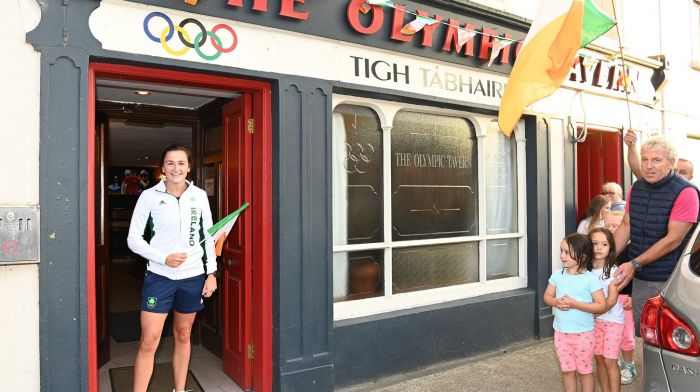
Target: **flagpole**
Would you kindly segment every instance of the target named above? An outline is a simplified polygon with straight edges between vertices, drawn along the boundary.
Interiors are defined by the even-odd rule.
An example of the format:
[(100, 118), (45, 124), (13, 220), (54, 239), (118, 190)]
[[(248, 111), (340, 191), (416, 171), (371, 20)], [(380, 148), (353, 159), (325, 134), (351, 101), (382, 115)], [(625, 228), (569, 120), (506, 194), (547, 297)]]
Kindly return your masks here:
[[(619, 23), (617, 15), (616, 8), (615, 4), (616, 0), (611, 0), (615, 22), (616, 29), (617, 33), (621, 59), (623, 68), (623, 84), (625, 93), (625, 97), (628, 114), (629, 127), (631, 130), (632, 126), (631, 111), (629, 97), (628, 84), (627, 69), (624, 54), (622, 42), (622, 37), (620, 31)], [(624, 134), (622, 129), (620, 132)]]

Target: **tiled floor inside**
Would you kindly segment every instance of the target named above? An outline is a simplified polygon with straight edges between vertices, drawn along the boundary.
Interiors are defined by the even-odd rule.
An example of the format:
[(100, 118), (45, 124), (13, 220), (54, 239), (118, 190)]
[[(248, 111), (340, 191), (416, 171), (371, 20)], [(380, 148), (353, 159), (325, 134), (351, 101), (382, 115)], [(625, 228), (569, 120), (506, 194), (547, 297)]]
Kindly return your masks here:
[[(192, 351), (190, 363), (190, 369), (206, 392), (241, 392), (242, 390), (222, 371), (222, 360), (201, 346), (192, 346)], [(99, 369), (99, 392), (112, 392), (109, 377), (109, 369), (115, 367), (132, 366), (139, 341), (123, 343), (117, 343), (112, 339), (110, 343), (110, 361)], [(156, 362), (168, 362), (172, 359), (173, 337), (164, 337), (156, 354)], [(156, 392), (170, 392), (168, 391), (152, 391)]]

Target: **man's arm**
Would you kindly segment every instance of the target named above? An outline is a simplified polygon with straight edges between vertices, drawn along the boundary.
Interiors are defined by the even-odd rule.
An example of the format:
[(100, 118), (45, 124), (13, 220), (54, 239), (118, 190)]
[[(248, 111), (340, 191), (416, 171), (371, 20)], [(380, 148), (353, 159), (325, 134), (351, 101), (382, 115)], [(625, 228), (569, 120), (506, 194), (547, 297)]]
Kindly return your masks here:
[(637, 136), (634, 130), (629, 128), (623, 138), (624, 142), (628, 147), (628, 157), (627, 159), (630, 169), (637, 179), (643, 178), (641, 168), (641, 163), (640, 159), (639, 154), (636, 147)]
[(669, 221), (667, 235), (658, 241), (651, 247), (636, 258), (637, 261), (644, 266), (654, 262), (680, 246), (687, 233), (692, 228), (693, 223), (689, 222)]
[[(675, 249), (680, 246), (686, 234), (692, 227), (693, 223), (689, 222), (669, 221), (667, 235), (659, 240), (651, 247), (637, 257), (636, 261), (643, 266), (651, 264)], [(635, 271), (631, 263), (623, 263), (617, 270), (615, 274), (620, 280), (619, 288), (624, 288), (634, 276)], [(618, 238), (617, 234), (622, 227), (622, 223), (615, 234), (616, 247), (618, 243)]]
[(629, 214), (625, 214), (622, 221), (620, 225), (614, 234), (614, 239), (616, 250), (616, 257), (620, 255), (623, 252), (630, 240), (630, 227)]

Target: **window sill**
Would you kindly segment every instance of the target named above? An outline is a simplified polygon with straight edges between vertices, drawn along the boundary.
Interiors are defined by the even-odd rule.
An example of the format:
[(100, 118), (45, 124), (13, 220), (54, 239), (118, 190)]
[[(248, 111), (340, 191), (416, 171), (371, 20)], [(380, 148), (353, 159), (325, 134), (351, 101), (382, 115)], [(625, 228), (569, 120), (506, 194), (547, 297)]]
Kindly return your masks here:
[(334, 302), (334, 321), (356, 318), (381, 314), (401, 310), (411, 309), (416, 307), (437, 304), (474, 297), (527, 287), (527, 277), (513, 277), (487, 281), (412, 292), (352, 301)]

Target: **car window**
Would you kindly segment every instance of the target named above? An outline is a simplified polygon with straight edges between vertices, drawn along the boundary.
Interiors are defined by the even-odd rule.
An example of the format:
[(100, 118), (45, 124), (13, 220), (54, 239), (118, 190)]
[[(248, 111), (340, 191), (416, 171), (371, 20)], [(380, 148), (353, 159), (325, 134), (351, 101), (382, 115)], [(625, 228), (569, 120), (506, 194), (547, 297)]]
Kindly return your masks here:
[(697, 229), (695, 235), (695, 240), (692, 248), (691, 249), (691, 254), (689, 266), (692, 271), (697, 275), (700, 275), (700, 235)]

